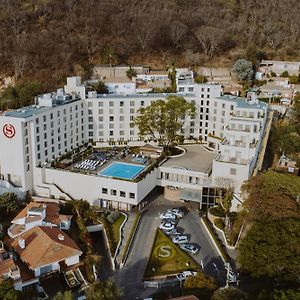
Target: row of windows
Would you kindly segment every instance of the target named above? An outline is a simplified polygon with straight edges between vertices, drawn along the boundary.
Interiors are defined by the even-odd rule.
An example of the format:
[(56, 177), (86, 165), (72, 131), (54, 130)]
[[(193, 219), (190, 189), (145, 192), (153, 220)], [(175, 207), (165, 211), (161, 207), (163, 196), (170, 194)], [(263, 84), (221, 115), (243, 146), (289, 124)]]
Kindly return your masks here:
[[(125, 101), (119, 101), (121, 102), (113, 101), (109, 101), (109, 107), (114, 107), (115, 105), (115, 103), (119, 103), (120, 108), (125, 106)], [(136, 105), (137, 103), (138, 105), (138, 101), (129, 101), (129, 103), (131, 107)], [(140, 100), (142, 101), (139, 101), (140, 106), (144, 106), (145, 105), (145, 101), (144, 100)], [(92, 108), (94, 103), (92, 102), (88, 102), (88, 108)], [(99, 101), (98, 103), (98, 107), (104, 107), (103, 102)]]
[[(119, 191), (119, 194), (118, 191), (114, 189), (110, 189), (110, 195), (116, 196), (119, 195), (121, 197), (126, 197), (126, 192), (124, 191)], [(108, 188), (102, 188), (102, 193), (104, 194), (108, 194), (109, 191)], [(129, 196), (130, 199), (135, 199), (135, 193), (131, 193), (130, 191)]]

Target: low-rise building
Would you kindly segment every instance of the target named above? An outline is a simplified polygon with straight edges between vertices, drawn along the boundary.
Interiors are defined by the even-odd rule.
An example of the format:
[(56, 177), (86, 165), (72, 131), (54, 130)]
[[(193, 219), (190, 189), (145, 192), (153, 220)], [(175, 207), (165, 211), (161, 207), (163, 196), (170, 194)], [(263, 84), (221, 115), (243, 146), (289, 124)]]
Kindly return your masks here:
[(260, 70), (262, 70), (265, 74), (273, 72), (274, 73), (278, 76), (279, 76), (284, 72), (288, 72), (289, 75), (297, 75), (299, 74), (300, 66), (300, 62), (286, 61), (263, 60), (262, 60), (260, 64)]
[(59, 205), (56, 203), (52, 203), (46, 202), (42, 203), (36, 202), (31, 202), (12, 220), (12, 224), (8, 229), (8, 234), (11, 238), (15, 238), (20, 235), (34, 227), (39, 226), (47, 226), (51, 227), (55, 226), (61, 229), (67, 230), (70, 228), (72, 216), (59, 214)]
[(82, 252), (73, 240), (62, 231), (55, 227), (39, 226), (35, 226), (21, 235), (17, 238), (12, 240), (10, 244), (12, 248), (18, 255), (21, 261), (26, 264), (29, 269), (34, 272), (34, 276), (38, 278), (53, 272), (57, 272), (66, 267), (78, 264)]

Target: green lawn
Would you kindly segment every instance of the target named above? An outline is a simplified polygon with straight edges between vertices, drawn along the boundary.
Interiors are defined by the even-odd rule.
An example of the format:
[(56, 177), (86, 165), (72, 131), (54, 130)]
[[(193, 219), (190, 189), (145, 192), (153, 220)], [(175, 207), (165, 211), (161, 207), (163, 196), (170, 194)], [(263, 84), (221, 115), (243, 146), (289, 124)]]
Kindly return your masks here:
[(112, 225), (113, 238), (116, 244), (116, 246), (119, 242), (119, 235), (120, 227), (125, 219), (125, 216), (122, 214), (121, 213), (119, 217)]
[(144, 276), (147, 278), (148, 277), (165, 275), (176, 274), (186, 270), (200, 270), (200, 267), (196, 261), (189, 255), (183, 251), (176, 245), (161, 231), (157, 230), (156, 236), (153, 244), (150, 258), (149, 258)]

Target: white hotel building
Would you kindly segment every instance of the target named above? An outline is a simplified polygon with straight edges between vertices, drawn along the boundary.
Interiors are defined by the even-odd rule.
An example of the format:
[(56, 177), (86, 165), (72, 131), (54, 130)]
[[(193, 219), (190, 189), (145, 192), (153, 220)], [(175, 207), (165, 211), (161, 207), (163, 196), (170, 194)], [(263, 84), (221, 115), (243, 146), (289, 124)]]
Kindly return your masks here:
[[(35, 105), (4, 113), (0, 118), (0, 184), (9, 188), (46, 197), (84, 199), (93, 204), (116, 207), (122, 209), (128, 209), (143, 202), (156, 186), (161, 186), (167, 189), (180, 191), (178, 198), (185, 200), (191, 200), (210, 205), (215, 201), (203, 201), (212, 192), (208, 191), (220, 187), (231, 187), (239, 194), (241, 184), (251, 176), (261, 147), (261, 141), (264, 134), (267, 112), (267, 105), (254, 99), (247, 99), (229, 96), (221, 96), (221, 86), (216, 84), (198, 84), (183, 81), (178, 84), (178, 95), (183, 96), (187, 101), (196, 103), (197, 116), (193, 119), (186, 117), (181, 133), (187, 139), (202, 140), (211, 150), (207, 150), (200, 145), (188, 146), (186, 156), (171, 158), (149, 172), (140, 180), (126, 180), (54, 168), (44, 162), (49, 162), (91, 141), (98, 146), (108, 146), (109, 143), (135, 145), (142, 145), (144, 140), (139, 137), (138, 131), (133, 122), (140, 108), (145, 107), (158, 99), (164, 99), (170, 94), (116, 94), (98, 95), (94, 92), (87, 92), (79, 77), (69, 77), (66, 86), (54, 93), (38, 96)], [(189, 156), (195, 149), (198, 154), (189, 160)], [(209, 160), (204, 162), (202, 153), (207, 153)]]

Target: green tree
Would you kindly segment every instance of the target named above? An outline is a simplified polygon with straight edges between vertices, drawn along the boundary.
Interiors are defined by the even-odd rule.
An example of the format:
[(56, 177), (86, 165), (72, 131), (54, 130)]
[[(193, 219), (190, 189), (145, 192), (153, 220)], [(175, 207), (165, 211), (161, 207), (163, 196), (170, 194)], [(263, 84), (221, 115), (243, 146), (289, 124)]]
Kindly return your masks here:
[(241, 270), (248, 272), (255, 277), (259, 277), (266, 276), (273, 279), (282, 280), (297, 280), (300, 273), (300, 218), (286, 218), (268, 222), (262, 221), (254, 223), (248, 231), (246, 235), (241, 241), (238, 248), (238, 260), (241, 265)]
[(248, 212), (247, 218), (250, 222), (255, 221), (270, 221), (285, 218), (300, 217), (300, 209), (297, 200), (300, 194), (300, 178), (289, 174), (283, 174), (272, 171), (269, 171), (261, 175), (253, 177), (244, 184), (243, 189), (247, 194), (247, 198), (244, 205)]
[(300, 290), (296, 291), (289, 289), (285, 290), (275, 290), (274, 293), (274, 300), (300, 300)]
[(137, 72), (134, 68), (133, 69), (130, 65), (129, 68), (126, 72), (127, 77), (130, 79), (132, 79), (132, 78), (137, 76)]
[(108, 88), (104, 82), (100, 80), (101, 81), (96, 82), (98, 83), (92, 85), (92, 88), (99, 94), (108, 94), (109, 91)]
[(244, 292), (237, 288), (233, 287), (229, 287), (227, 288), (221, 288), (215, 291), (212, 297), (212, 300), (244, 300), (248, 299), (248, 297)]
[(291, 154), (300, 152), (300, 135), (296, 132), (290, 132), (292, 133), (287, 133), (281, 136), (280, 137), (279, 141), (281, 148), (282, 152), (283, 152), (286, 154)]
[(238, 59), (234, 64), (232, 68), (232, 71), (236, 76), (240, 82), (244, 82), (244, 83), (248, 82), (248, 83), (252, 81), (254, 76), (254, 73), (253, 66), (252, 62), (245, 59)]
[(7, 300), (20, 300), (24, 297), (22, 297), (22, 292), (15, 290), (12, 279), (11, 281), (10, 279), (7, 280), (3, 280), (0, 285), (0, 299)]
[(151, 139), (156, 140), (167, 148), (175, 141), (178, 135), (179, 131), (182, 127), (184, 120), (185, 116), (195, 116), (196, 112), (195, 105), (186, 101), (183, 97), (173, 96), (168, 96), (166, 100), (159, 100), (155, 101), (147, 107), (139, 109), (139, 115), (135, 118), (135, 123), (138, 127), (140, 136), (146, 137), (150, 137)]
[(88, 300), (115, 300), (120, 299), (123, 295), (123, 290), (119, 287), (115, 283), (112, 278), (102, 282), (96, 282), (90, 286), (90, 287), (87, 291), (86, 295)]
[(74, 297), (71, 291), (66, 291), (62, 292), (58, 292), (53, 298), (53, 300), (73, 300), (74, 298)]
[(206, 83), (208, 81), (206, 76), (199, 74), (195, 76), (194, 81), (197, 83)]
[(7, 214), (14, 212), (18, 209), (20, 205), (19, 205), (16, 194), (12, 193), (5, 193), (0, 196), (0, 208), (2, 208), (5, 212)]
[(289, 76), (289, 75), (288, 71), (284, 71), (281, 75), (281, 77), (288, 78)]
[(34, 97), (39, 94), (43, 92), (43, 85), (40, 83), (36, 81), (30, 81), (32, 82), (27, 82), (19, 84), (15, 86), (9, 86), (5, 89), (0, 97), (0, 110), (13, 109), (14, 109), (29, 105), (34, 103)]
[(197, 272), (197, 274), (198, 275), (194, 276), (187, 277), (184, 283), (184, 287), (188, 289), (202, 289), (215, 290), (217, 287), (215, 283), (213, 278), (206, 275), (202, 272)]

